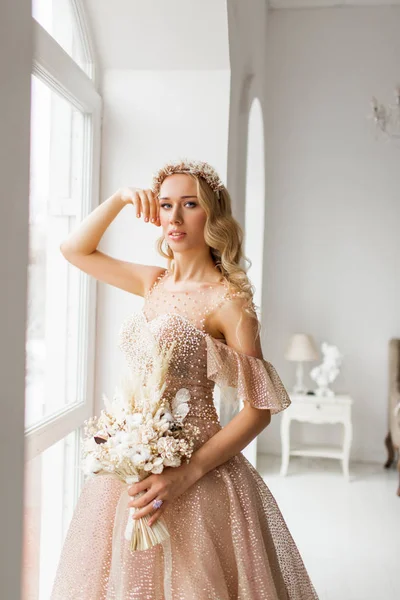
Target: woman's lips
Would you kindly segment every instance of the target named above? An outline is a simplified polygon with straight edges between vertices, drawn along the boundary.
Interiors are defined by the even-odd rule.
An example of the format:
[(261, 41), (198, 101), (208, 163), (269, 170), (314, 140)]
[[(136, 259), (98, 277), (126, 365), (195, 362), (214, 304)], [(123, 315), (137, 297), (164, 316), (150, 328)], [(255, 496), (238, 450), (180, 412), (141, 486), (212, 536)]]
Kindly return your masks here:
[(170, 232), (168, 235), (170, 239), (175, 240), (173, 241), (178, 241), (184, 238), (186, 234), (183, 232)]

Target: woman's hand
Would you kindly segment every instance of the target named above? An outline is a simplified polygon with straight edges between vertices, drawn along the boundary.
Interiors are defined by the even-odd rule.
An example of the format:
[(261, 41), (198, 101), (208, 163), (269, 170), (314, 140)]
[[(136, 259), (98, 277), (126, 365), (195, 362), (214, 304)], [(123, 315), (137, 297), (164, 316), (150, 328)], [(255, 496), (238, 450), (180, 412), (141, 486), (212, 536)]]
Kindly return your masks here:
[[(140, 482), (136, 483), (129, 487), (128, 493), (131, 497), (146, 489), (148, 491), (139, 498), (131, 501), (128, 504), (129, 507), (141, 508), (133, 515), (132, 519), (137, 519), (149, 514), (154, 513), (147, 523), (151, 525), (161, 516), (167, 506), (188, 489), (200, 478), (200, 474), (188, 463), (184, 463), (178, 467), (166, 467), (161, 474), (152, 474)], [(164, 500), (162, 506), (158, 509), (154, 509), (152, 505), (154, 499)]]
[(144, 190), (140, 188), (130, 187), (125, 187), (119, 189), (116, 193), (121, 199), (126, 204), (132, 203), (135, 208), (136, 215), (139, 219), (142, 213), (143, 215), (144, 221), (153, 223), (157, 226), (161, 226), (159, 215), (159, 202), (157, 198), (153, 193), (151, 189)]

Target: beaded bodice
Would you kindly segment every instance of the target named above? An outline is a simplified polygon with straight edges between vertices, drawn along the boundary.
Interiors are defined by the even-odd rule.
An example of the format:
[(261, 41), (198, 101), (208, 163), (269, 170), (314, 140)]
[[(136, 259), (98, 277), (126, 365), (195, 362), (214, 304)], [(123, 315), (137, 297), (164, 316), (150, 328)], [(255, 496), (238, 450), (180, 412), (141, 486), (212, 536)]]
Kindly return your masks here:
[(259, 409), (268, 409), (274, 414), (288, 407), (290, 398), (274, 366), (266, 360), (249, 356), (230, 347), (223, 340), (214, 338), (207, 330), (207, 317), (220, 306), (235, 296), (224, 282), (184, 291), (176, 291), (170, 287), (169, 273), (167, 269), (156, 281), (146, 295), (143, 309), (128, 317), (120, 327), (119, 346), (130, 369), (144, 374), (151, 372), (154, 344), (167, 348), (172, 346), (165, 394), (171, 399), (181, 387), (190, 391), (190, 409), (186, 418), (195, 420), (203, 433), (202, 443), (221, 426), (213, 401), (213, 389), (216, 383), (221, 391), (221, 404), (229, 403), (233, 409), (239, 409), (239, 399)]
[(181, 388), (187, 388), (191, 395), (189, 418), (200, 419), (215, 423), (219, 423), (213, 400), (214, 382), (207, 377), (207, 338), (210, 334), (206, 330), (207, 317), (225, 301), (234, 295), (227, 287), (225, 283), (220, 283), (179, 291), (170, 288), (170, 273), (166, 270), (155, 282), (146, 294), (143, 309), (131, 315), (123, 322), (119, 336), (119, 347), (123, 353), (130, 369), (144, 373), (151, 367), (152, 361), (151, 356), (155, 341), (159, 346), (168, 347), (174, 343), (168, 373), (166, 395), (171, 397)]

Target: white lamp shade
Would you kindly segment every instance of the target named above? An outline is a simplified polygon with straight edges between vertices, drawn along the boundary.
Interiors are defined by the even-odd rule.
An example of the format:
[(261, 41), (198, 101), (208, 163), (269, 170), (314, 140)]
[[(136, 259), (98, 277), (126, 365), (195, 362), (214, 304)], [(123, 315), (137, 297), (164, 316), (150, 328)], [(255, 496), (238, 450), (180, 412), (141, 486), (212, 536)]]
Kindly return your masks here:
[(292, 361), (312, 361), (318, 359), (318, 352), (312, 336), (304, 333), (296, 333), (291, 336), (285, 355), (285, 359)]

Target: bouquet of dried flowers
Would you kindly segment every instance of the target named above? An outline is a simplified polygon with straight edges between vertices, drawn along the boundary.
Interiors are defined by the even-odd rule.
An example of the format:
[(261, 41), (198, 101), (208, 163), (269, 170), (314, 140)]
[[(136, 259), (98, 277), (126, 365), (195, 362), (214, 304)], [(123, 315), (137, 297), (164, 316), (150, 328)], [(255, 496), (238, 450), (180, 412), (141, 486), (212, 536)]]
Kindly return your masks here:
[[(179, 389), (171, 401), (166, 399), (165, 392), (168, 367), (175, 343), (171, 344), (169, 348), (159, 347), (155, 341), (151, 356), (151, 368), (146, 369), (146, 373), (131, 372), (123, 377), (120, 385), (116, 387), (112, 402), (103, 394), (105, 407), (99, 416), (85, 421), (85, 435), (83, 445), (83, 470), (86, 475), (93, 475), (111, 473), (129, 485), (142, 480), (151, 474), (160, 474), (165, 467), (179, 467), (184, 459), (188, 462), (192, 454), (195, 440), (199, 433), (199, 428), (192, 424), (184, 422), (189, 409), (190, 392), (184, 388)], [(165, 540), (169, 535), (165, 522), (161, 517), (150, 527), (147, 523), (149, 515), (135, 520), (131, 517), (138, 509), (130, 508), (128, 521), (125, 532), (125, 539), (131, 540), (131, 551), (147, 549)], [(146, 492), (140, 492), (136, 497), (140, 496)]]

